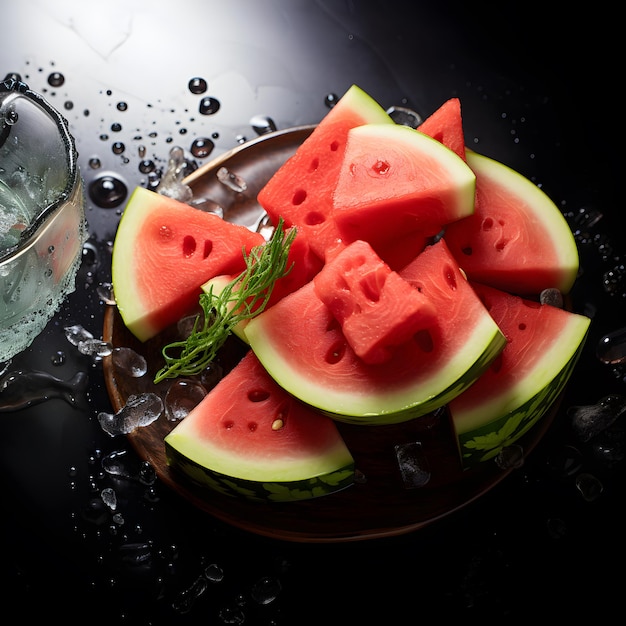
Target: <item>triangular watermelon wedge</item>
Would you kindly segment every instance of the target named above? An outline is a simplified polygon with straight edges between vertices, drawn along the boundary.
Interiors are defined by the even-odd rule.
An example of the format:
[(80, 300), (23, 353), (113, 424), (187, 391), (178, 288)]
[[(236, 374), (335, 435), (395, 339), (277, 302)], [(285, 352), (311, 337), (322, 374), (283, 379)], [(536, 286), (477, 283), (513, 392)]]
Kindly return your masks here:
[(198, 484), (228, 495), (244, 496), (249, 499), (279, 502), (304, 500), (333, 493), (350, 486), (354, 480), (354, 460), (333, 421), (301, 403), (278, 386), (266, 372), (251, 350), (165, 438), (166, 453), (169, 464)]
[(471, 387), (451, 401), (448, 406), (463, 465), (468, 467), (478, 462), (493, 458), (505, 447), (515, 442), (545, 415), (565, 387), (584, 345), (590, 322), (587, 317), (548, 305), (544, 305), (483, 285), (471, 283), (491, 315), (507, 338), (507, 344), (501, 354)]
[(354, 84), (346, 92), (315, 128), (311, 134), (298, 148), (295, 154), (284, 163), (260, 191), (257, 197), (259, 204), (263, 207), (274, 225), (282, 217), (286, 226), (297, 226), (321, 260), (326, 260), (327, 251), (342, 245), (341, 236), (330, 216), (332, 211), (332, 196), (343, 157), (348, 130), (357, 126), (373, 123), (394, 125), (393, 121), (377, 102)]
[(346, 149), (333, 197), (333, 218), (345, 241), (365, 240), (375, 247), (391, 242), (408, 233), (419, 232), (426, 236), (435, 236), (447, 224), (472, 214), (474, 210), (475, 192), (475, 174), (459, 156), (440, 142), (407, 126), (369, 124), (349, 130)]
[(425, 250), (399, 274), (427, 297), (441, 314), (433, 327), (417, 333), (413, 338), (397, 347), (389, 360), (380, 364), (367, 364), (354, 353), (329, 309), (316, 294), (313, 282), (286, 296), (272, 307), (249, 321), (245, 331), (249, 344), (272, 377), (291, 394), (340, 421), (364, 425), (400, 423), (425, 414), (441, 406), (472, 384), (503, 348), (505, 338), (462, 274), (444, 242), (440, 240)]
[(507, 291), (525, 296), (536, 295), (546, 288), (557, 288), (563, 293), (569, 292), (577, 276), (579, 260), (576, 244), (570, 228), (559, 209), (543, 190), (521, 174), (493, 159), (467, 149), (467, 162), (476, 175), (476, 204), (474, 214), (447, 226), (444, 235), (449, 248), (470, 279)]
[(418, 131), (430, 136), (443, 144), (453, 151), (465, 161), (466, 157), (465, 139), (462, 120), (461, 105), (459, 98), (451, 98), (445, 102), (433, 113), (417, 127)]
[(217, 216), (141, 187), (137, 187), (127, 203), (116, 233), (112, 259), (112, 281), (117, 307), (128, 329), (141, 341), (146, 341), (183, 317), (197, 307), (202, 285), (211, 278), (220, 274), (237, 274), (245, 268), (244, 249), (248, 254), (254, 246), (265, 244), (263, 236), (242, 226), (230, 223)]

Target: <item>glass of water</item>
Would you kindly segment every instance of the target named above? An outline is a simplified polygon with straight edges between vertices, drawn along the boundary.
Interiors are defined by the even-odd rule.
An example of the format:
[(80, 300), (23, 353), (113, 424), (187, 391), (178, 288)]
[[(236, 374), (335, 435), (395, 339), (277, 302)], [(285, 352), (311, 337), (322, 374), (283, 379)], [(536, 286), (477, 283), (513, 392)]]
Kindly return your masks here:
[(83, 187), (78, 166), (76, 148), (65, 118), (40, 95), (29, 89), (27, 85), (14, 77), (8, 76), (0, 84), (0, 364), (27, 348), (57, 311), (64, 300), (75, 288), (75, 280), (86, 236)]

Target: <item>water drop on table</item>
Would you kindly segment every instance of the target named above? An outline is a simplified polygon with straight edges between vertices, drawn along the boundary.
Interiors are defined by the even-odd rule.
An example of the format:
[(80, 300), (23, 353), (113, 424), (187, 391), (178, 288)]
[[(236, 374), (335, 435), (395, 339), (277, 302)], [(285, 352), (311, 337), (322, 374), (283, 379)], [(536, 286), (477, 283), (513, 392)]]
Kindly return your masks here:
[(213, 150), (215, 146), (214, 142), (210, 139), (206, 138), (196, 138), (192, 143), (190, 149), (191, 154), (197, 158), (205, 158), (210, 155)]
[(126, 199), (128, 192), (126, 184), (113, 175), (108, 174), (97, 178), (90, 183), (88, 190), (90, 199), (100, 208), (115, 208), (121, 205)]
[(266, 605), (276, 600), (282, 589), (280, 581), (273, 577), (267, 576), (258, 580), (252, 587), (251, 592), (251, 596), (254, 601), (261, 605)]
[(200, 77), (195, 77), (190, 79), (188, 83), (188, 88), (190, 92), (196, 95), (202, 94), (207, 91), (208, 85), (206, 80)]
[(59, 87), (63, 85), (65, 81), (65, 78), (63, 74), (58, 72), (52, 72), (48, 77), (48, 85), (55, 87)]
[(600, 339), (596, 350), (596, 354), (600, 361), (607, 364), (620, 364), (626, 362), (626, 327), (619, 329), (611, 332), (605, 335)]
[(216, 113), (220, 108), (220, 102), (216, 99), (212, 97), (205, 97), (200, 101), (199, 108), (199, 112), (203, 115), (212, 115)]

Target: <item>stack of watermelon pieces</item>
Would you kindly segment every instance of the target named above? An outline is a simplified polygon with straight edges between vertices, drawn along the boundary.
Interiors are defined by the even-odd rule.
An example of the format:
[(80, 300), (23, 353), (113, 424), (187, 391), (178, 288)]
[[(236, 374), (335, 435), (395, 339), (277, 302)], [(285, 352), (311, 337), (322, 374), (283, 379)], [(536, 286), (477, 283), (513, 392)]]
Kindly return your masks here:
[[(297, 234), (289, 256), (294, 272), (278, 282), (270, 305), (236, 332), (251, 347), (246, 356), (165, 439), (168, 460), (192, 478), (221, 492), (268, 500), (297, 500), (332, 493), (352, 483), (355, 463), (334, 425), (338, 421), (369, 427), (413, 421), (445, 405), (458, 443), (460, 465), (466, 468), (495, 456), (539, 421), (562, 391), (581, 352), (591, 322), (587, 317), (539, 301), (545, 289), (568, 294), (578, 273), (578, 255), (573, 235), (558, 208), (535, 184), (503, 164), (465, 148), (460, 100), (449, 99), (416, 129), (395, 124), (378, 103), (353, 85), (258, 194), (258, 201), (275, 225), (281, 220)], [(113, 252), (113, 282), (118, 309), (126, 325), (141, 341), (151, 339), (190, 310), (202, 289), (229, 281), (244, 268), (242, 250), (264, 244), (260, 235), (139, 187), (130, 199), (119, 226)]]

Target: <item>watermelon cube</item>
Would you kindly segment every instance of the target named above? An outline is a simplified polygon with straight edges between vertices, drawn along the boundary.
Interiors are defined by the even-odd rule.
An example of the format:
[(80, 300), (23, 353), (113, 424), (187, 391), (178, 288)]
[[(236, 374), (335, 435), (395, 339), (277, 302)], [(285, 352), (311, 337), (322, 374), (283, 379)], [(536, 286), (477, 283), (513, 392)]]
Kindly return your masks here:
[(366, 241), (356, 241), (349, 245), (323, 267), (314, 279), (315, 291), (341, 325), (344, 336), (357, 356), (367, 363), (383, 363), (392, 357), (392, 348), (410, 339), (415, 333), (432, 325), (436, 320), (436, 309), (428, 298), (393, 271), (380, 258)]

